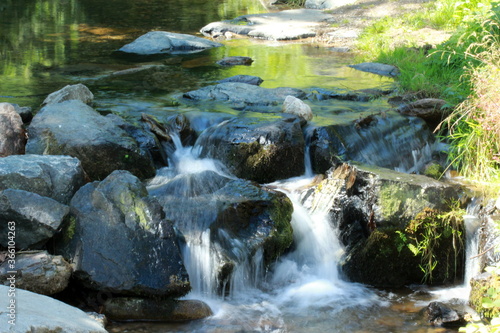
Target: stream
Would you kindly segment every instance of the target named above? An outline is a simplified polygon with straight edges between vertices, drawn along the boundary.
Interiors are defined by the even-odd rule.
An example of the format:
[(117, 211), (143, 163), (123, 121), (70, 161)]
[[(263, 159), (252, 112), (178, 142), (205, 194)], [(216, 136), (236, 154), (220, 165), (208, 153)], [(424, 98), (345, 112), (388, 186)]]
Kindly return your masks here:
[[(0, 5), (0, 101), (32, 107), (35, 112), (46, 96), (68, 84), (85, 83), (95, 95), (94, 108), (103, 114), (115, 113), (129, 120), (137, 120), (142, 112), (162, 117), (181, 113), (187, 116), (198, 133), (213, 125), (238, 116), (237, 111), (221, 105), (194, 106), (177, 102), (176, 97), (181, 93), (197, 89), (235, 75), (252, 75), (262, 77), (264, 88), (289, 87), (304, 89), (356, 90), (361, 89), (389, 89), (393, 83), (391, 79), (355, 70), (346, 66), (354, 61), (352, 54), (336, 52), (326, 47), (318, 47), (310, 42), (280, 42), (239, 39), (222, 41), (225, 46), (190, 55), (167, 56), (153, 61), (139, 62), (114, 56), (114, 51), (148, 31), (158, 30), (199, 35), (199, 29), (210, 22), (234, 18), (240, 15), (266, 12), (259, 0), (196, 0), (188, 2), (167, 0), (5, 0)], [(287, 194), (294, 204), (292, 223), (294, 231), (294, 249), (279, 259), (270, 272), (262, 269), (262, 253), (257, 252), (252, 260), (236, 268), (229, 292), (223, 297), (214, 291), (215, 278), (211, 269), (217, 258), (206, 241), (209, 237), (206, 229), (193, 230), (194, 235), (187, 235), (183, 254), (193, 290), (185, 299), (201, 299), (210, 305), (215, 315), (203, 320), (179, 324), (143, 322), (109, 323), (108, 332), (209, 332), (218, 333), (241, 332), (456, 332), (456, 330), (430, 326), (419, 312), (431, 301), (441, 299), (457, 299), (457, 306), (462, 305), (468, 296), (467, 288), (461, 287), (421, 292), (421, 285), (401, 290), (382, 290), (341, 280), (336, 264), (342, 254), (342, 247), (327, 215), (319, 209), (309, 211), (301, 206), (296, 190), (310, 183), (314, 175), (309, 166), (304, 176), (274, 183), (274, 187)], [(379, 165), (386, 162), (387, 155), (375, 153), (379, 150), (397, 156), (400, 151), (390, 151), (396, 141), (408, 146), (411, 158), (405, 161), (389, 161), (387, 167), (408, 172), (415, 171), (420, 161), (430, 154), (431, 147), (421, 144), (427, 137), (413, 138), (414, 133), (392, 133), (390, 141), (384, 131), (358, 141), (366, 148), (353, 147), (363, 161)], [(156, 178), (148, 182), (150, 190), (181, 175), (187, 176), (210, 171), (231, 178), (219, 161), (200, 158), (196, 147), (185, 147), (178, 141), (171, 156), (172, 166), (160, 169)], [(320, 101), (316, 104), (315, 126), (335, 122), (347, 122), (388, 109), (386, 99), (375, 99), (364, 102), (337, 101), (334, 107)], [(148, 66), (161, 66), (161, 75), (115, 79), (113, 73)], [(255, 60), (251, 66), (217, 67), (214, 62), (226, 56), (248, 56)], [(422, 147), (416, 150), (405, 141), (409, 136)], [(383, 138), (386, 146), (369, 147)], [(269, 117), (257, 112), (248, 112), (257, 117)]]

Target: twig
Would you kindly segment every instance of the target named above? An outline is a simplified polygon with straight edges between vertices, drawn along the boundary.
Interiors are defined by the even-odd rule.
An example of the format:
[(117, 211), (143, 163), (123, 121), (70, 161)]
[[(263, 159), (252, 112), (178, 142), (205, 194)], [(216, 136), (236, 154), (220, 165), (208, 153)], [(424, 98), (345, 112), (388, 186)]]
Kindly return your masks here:
[(469, 258), (469, 259), (473, 259), (481, 256), (485, 254), (491, 250), (496, 246), (494, 245), (492, 246), (481, 253), (478, 254)]

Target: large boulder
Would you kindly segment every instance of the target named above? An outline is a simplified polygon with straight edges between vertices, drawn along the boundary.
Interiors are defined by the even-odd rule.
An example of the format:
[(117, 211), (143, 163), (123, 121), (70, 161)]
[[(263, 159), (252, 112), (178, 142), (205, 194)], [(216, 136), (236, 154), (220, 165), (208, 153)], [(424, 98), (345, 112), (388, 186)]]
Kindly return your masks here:
[(259, 186), (254, 183), (240, 179), (230, 178), (208, 170), (204, 172), (181, 174), (169, 178), (162, 175), (153, 180), (148, 188), (151, 195), (155, 197), (163, 207), (167, 217), (175, 222), (176, 229), (182, 234), (186, 244), (186, 251), (194, 256), (201, 255), (196, 249), (200, 247), (212, 252), (211, 257), (217, 259), (213, 262), (206, 258), (200, 263), (193, 263), (194, 259), (185, 258), (192, 266), (190, 277), (192, 283), (199, 282), (201, 290), (205, 286), (205, 292), (212, 292), (217, 288), (230, 287), (230, 281), (236, 267), (246, 265), (258, 251), (261, 255), (263, 265), (267, 267), (289, 248), (293, 239), (293, 232), (290, 222), (293, 209), (291, 202), (284, 194)]
[(0, 157), (18, 154), (24, 154), (27, 139), (21, 116), (16, 111), (13, 105), (8, 103), (0, 103)]
[[(0, 232), (7, 236), (9, 229), (9, 222), (15, 222), (15, 247), (19, 249), (34, 249), (39, 248), (55, 235), (69, 211), (69, 207), (53, 199), (30, 192), (13, 189), (7, 189), (0, 192)], [(9, 238), (5, 237), (0, 240), (0, 244), (7, 247)]]
[(207, 304), (198, 300), (164, 300), (143, 298), (121, 297), (108, 299), (105, 303), (103, 310), (107, 317), (113, 320), (133, 320), (152, 321), (179, 322), (202, 319), (211, 316), (213, 313)]
[(422, 119), (404, 117), (393, 111), (378, 113), (362, 114), (351, 112), (340, 114), (333, 119), (329, 120), (328, 124), (315, 127), (312, 132), (310, 144), (310, 151), (312, 167), (315, 173), (323, 173), (331, 167), (342, 161), (355, 161), (408, 172), (418, 172), (428, 162), (432, 159), (431, 152), (431, 145), (434, 140), (433, 134)]
[(128, 44), (118, 50), (122, 52), (143, 55), (170, 54), (185, 54), (198, 52), (210, 48), (223, 46), (222, 44), (209, 40), (191, 35), (167, 32), (163, 31), (153, 31), (145, 34)]
[(190, 289), (187, 273), (183, 265), (172, 224), (165, 218), (161, 207), (156, 200), (148, 196), (147, 190), (138, 178), (126, 171), (115, 171), (101, 182), (90, 183), (81, 188), (75, 195), (71, 202), (71, 212), (72, 216), (61, 232), (56, 248), (57, 252), (73, 262), (75, 271), (73, 275), (86, 286), (96, 290), (125, 295), (150, 296), (168, 296), (175, 297), (185, 295)]
[[(15, 282), (17, 288), (28, 290), (39, 294), (48, 295), (52, 295), (63, 291), (68, 285), (72, 270), (71, 265), (60, 256), (53, 256), (44, 251), (38, 252), (25, 252), (17, 253), (15, 261), (15, 269), (16, 273)], [(5, 261), (0, 267), (0, 282), (9, 286), (9, 271), (12, 271), (9, 261)]]
[[(380, 287), (399, 287), (413, 283), (421, 283), (423, 279), (436, 284), (451, 282), (463, 272), (463, 248), (453, 245), (453, 235), (459, 235), (456, 244), (463, 240), (463, 225), (449, 228), (439, 225), (440, 214), (449, 211), (449, 201), (458, 200), (461, 191), (459, 187), (446, 184), (424, 176), (401, 173), (373, 166), (344, 164), (328, 172), (328, 177), (316, 186), (304, 192), (301, 196), (305, 206), (313, 210), (326, 209), (339, 230), (339, 237), (346, 249), (341, 265), (342, 271), (350, 280)], [(439, 241), (434, 248), (436, 266), (432, 273), (432, 280), (420, 269), (423, 253), (411, 253), (410, 247), (413, 239), (422, 240), (420, 234), (425, 231), (432, 231)], [(426, 229), (430, 226), (435, 229)]]
[(291, 40), (312, 37), (316, 36), (318, 30), (322, 25), (331, 20), (332, 16), (319, 10), (307, 9), (295, 9), (291, 10), (286, 10), (272, 13), (245, 15), (228, 21), (216, 22), (211, 23), (201, 29), (202, 34), (214, 38), (225, 35), (228, 32), (251, 37), (256, 38), (272, 40)]
[(280, 106), (288, 95), (298, 98), (302, 98), (306, 95), (304, 91), (294, 88), (264, 88), (254, 85), (237, 82), (226, 82), (204, 87), (197, 90), (184, 93), (183, 96), (186, 99), (200, 102), (215, 101), (228, 103), (232, 107), (238, 109), (253, 108), (256, 106), (264, 106), (268, 108), (272, 106)]
[(0, 285), (0, 294), (4, 296), (0, 298), (0, 315), (2, 319), (0, 322), (0, 331), (4, 332), (21, 333), (43, 332), (52, 333), (60, 332), (71, 333), (106, 333), (107, 331), (98, 323), (81, 310), (61, 302), (50, 297), (37, 294), (21, 289), (15, 289), (12, 297), (7, 297), (12, 291), (11, 286), (4, 286)]
[(76, 84), (74, 85), (68, 85), (63, 88), (48, 95), (46, 99), (43, 101), (42, 105), (55, 104), (70, 100), (79, 100), (86, 104), (90, 104), (93, 102), (94, 96), (92, 92), (85, 85), (81, 84)]
[(51, 198), (63, 204), (68, 204), (74, 194), (86, 181), (86, 177), (81, 165), (80, 161), (76, 158), (69, 156), (37, 155), (14, 155), (0, 159), (0, 190), (11, 189), (16, 189), (34, 193)]
[(304, 148), (305, 144), (300, 121), (296, 116), (286, 116), (281, 119), (272, 121), (255, 118), (236, 118), (211, 127), (204, 131), (198, 139), (197, 144), (202, 147), (202, 155), (222, 161), (235, 176), (242, 178), (256, 181), (260, 183), (265, 183), (301, 175), (305, 172), (304, 159)]
[(84, 169), (91, 179), (103, 179), (114, 170), (128, 170), (141, 178), (153, 177), (155, 171), (150, 154), (138, 146), (137, 142), (111, 120), (101, 115), (89, 106), (78, 100), (72, 100), (59, 103), (47, 105), (34, 117), (28, 130), (29, 136), (26, 152), (33, 154), (60, 155), (68, 155), (76, 157), (81, 161)]

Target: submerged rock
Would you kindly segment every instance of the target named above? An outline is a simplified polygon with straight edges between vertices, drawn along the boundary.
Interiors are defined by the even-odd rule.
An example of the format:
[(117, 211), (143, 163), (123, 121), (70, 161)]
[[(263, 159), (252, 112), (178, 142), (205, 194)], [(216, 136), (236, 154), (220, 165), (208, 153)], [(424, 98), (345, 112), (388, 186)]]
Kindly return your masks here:
[[(53, 256), (44, 251), (38, 252), (21, 252), (16, 254), (15, 271), (16, 269), (16, 288), (24, 289), (38, 294), (51, 295), (58, 293), (64, 290), (68, 285), (72, 270), (71, 265), (60, 256)], [(0, 283), (8, 285), (9, 271), (13, 271), (8, 266), (8, 261), (5, 261), (0, 267)]]
[(93, 102), (94, 96), (90, 90), (86, 86), (82, 84), (76, 84), (74, 85), (68, 85), (61, 89), (48, 95), (46, 99), (43, 101), (42, 105), (55, 104), (70, 100), (79, 100), (84, 103), (89, 105)]
[(218, 81), (218, 83), (222, 83), (235, 82), (244, 83), (259, 86), (263, 81), (263, 79), (259, 77), (255, 76), (247, 75), (238, 75), (227, 78)]
[[(421, 256), (415, 256), (409, 249), (398, 232), (405, 234), (406, 228), (417, 215), (431, 208), (435, 211), (448, 212), (450, 200), (457, 200), (461, 192), (459, 187), (446, 184), (424, 176), (399, 173), (392, 170), (363, 165), (350, 165), (344, 164), (328, 173), (328, 177), (315, 187), (303, 193), (302, 200), (305, 206), (314, 209), (326, 209), (339, 230), (339, 238), (347, 250), (341, 263), (342, 272), (352, 281), (380, 287), (399, 287), (413, 283), (421, 283), (424, 275), (420, 268)], [(463, 269), (463, 248), (453, 249), (451, 234), (442, 237), (436, 251), (437, 266), (433, 273), (433, 283), (439, 284), (454, 281), (455, 274), (460, 275)], [(457, 230), (458, 234), (463, 236), (463, 230)]]
[[(0, 298), (0, 315), (3, 319), (0, 323), (0, 331), (5, 332), (17, 332), (21, 333), (42, 332), (89, 333), (106, 333), (107, 331), (98, 323), (81, 310), (54, 299), (50, 297), (37, 294), (20, 289), (16, 289), (15, 296), (15, 326), (11, 326), (7, 320), (11, 320), (9, 309), (11, 298), (5, 296)], [(0, 285), (0, 294), (5, 295), (9, 295), (9, 287)]]
[(286, 117), (273, 121), (263, 120), (256, 118), (236, 118), (211, 127), (204, 131), (200, 136), (197, 143), (202, 149), (202, 156), (218, 159), (224, 163), (235, 176), (242, 178), (256, 181), (260, 183), (265, 183), (302, 175), (305, 169), (304, 162), (304, 139), (301, 127), (301, 121), (295, 116)]
[(222, 44), (205, 39), (190, 35), (161, 31), (153, 31), (145, 34), (128, 44), (118, 50), (122, 52), (143, 55), (168, 54), (183, 54), (199, 52), (206, 49), (223, 46)]
[(119, 127), (114, 124), (110, 119), (103, 116), (87, 105), (76, 99), (59, 103), (47, 105), (34, 117), (28, 130), (29, 136), (26, 152), (32, 154), (68, 155), (76, 157), (80, 160), (85, 171), (91, 179), (102, 179), (115, 170), (128, 170), (142, 178), (152, 177), (155, 171), (151, 157), (148, 152), (140, 148), (135, 140)]
[(249, 66), (253, 63), (253, 59), (249, 57), (239, 56), (230, 56), (232, 57), (227, 57), (217, 61), (217, 64), (223, 66), (231, 66), (240, 65)]
[(57, 243), (56, 251), (73, 262), (75, 270), (74, 277), (91, 289), (125, 295), (178, 297), (187, 293), (190, 289), (187, 273), (183, 265), (172, 224), (171, 222), (165, 219), (161, 207), (155, 199), (149, 197), (145, 187), (138, 178), (126, 171), (115, 171), (101, 182), (94, 182), (86, 185), (77, 192), (71, 202), (72, 217), (62, 231)]
[[(0, 226), (0, 233), (7, 235), (9, 231), (7, 221), (15, 221), (15, 229), (16, 233), (15, 244), (16, 248), (21, 249), (36, 249), (40, 248), (51, 238), (55, 235), (69, 211), (69, 207), (56, 201), (56, 200), (33, 193), (14, 189), (7, 189), (0, 192)], [(0, 240), (0, 244), (7, 248), (8, 239), (5, 237)]]
[(107, 317), (113, 320), (130, 320), (153, 321), (176, 322), (181, 322), (202, 319), (210, 316), (214, 313), (207, 304), (198, 300), (168, 300), (122, 297), (108, 299), (105, 303), (103, 310)]
[(27, 138), (23, 123), (21, 116), (17, 113), (13, 105), (8, 103), (0, 103), (0, 157), (3, 157), (11, 155), (24, 154)]
[(80, 161), (76, 158), (69, 156), (35, 155), (14, 155), (0, 159), (0, 190), (11, 189), (17, 189), (35, 193), (55, 200), (64, 204), (68, 204), (76, 191), (86, 183), (86, 177), (81, 165)]

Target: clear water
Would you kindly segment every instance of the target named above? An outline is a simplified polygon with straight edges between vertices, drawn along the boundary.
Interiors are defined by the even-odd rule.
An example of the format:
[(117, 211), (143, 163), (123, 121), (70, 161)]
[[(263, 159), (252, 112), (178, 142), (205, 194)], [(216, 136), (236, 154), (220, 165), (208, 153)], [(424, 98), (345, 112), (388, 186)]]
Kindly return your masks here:
[[(86, 84), (95, 94), (95, 108), (104, 113), (112, 112), (131, 119), (138, 118), (141, 112), (159, 115), (182, 113), (187, 114), (198, 131), (238, 113), (225, 107), (207, 110), (177, 104), (173, 99), (176, 94), (201, 87), (223, 78), (239, 74), (257, 75), (264, 79), (263, 87), (325, 88), (360, 89), (388, 86), (390, 80), (371, 74), (359, 72), (347, 67), (353, 60), (349, 54), (341, 54), (309, 43), (238, 40), (225, 41), (223, 47), (187, 56), (173, 56), (149, 62), (138, 62), (114, 56), (112, 52), (151, 29), (196, 34), (200, 28), (211, 22), (265, 11), (259, 0), (194, 0), (189, 2), (168, 0), (1, 0), (0, 8), (0, 102), (9, 102), (32, 107), (35, 111), (48, 94), (66, 85), (80, 82)], [(259, 254), (239, 267), (233, 280), (231, 294), (223, 299), (207, 292), (211, 287), (210, 277), (214, 263), (206, 240), (209, 236), (202, 227), (185, 249), (184, 257), (194, 259), (187, 263), (195, 292), (188, 297), (201, 298), (211, 305), (215, 315), (205, 320), (182, 324), (148, 323), (111, 323), (109, 332), (454, 332), (450, 330), (429, 327), (418, 313), (423, 304), (431, 300), (431, 296), (422, 296), (409, 290), (395, 291), (376, 290), (360, 285), (348, 283), (339, 278), (335, 263), (343, 251), (321, 209), (309, 213), (296, 202), (293, 221), (297, 246), (295, 251), (282, 258), (270, 273), (261, 269)], [(176, 177), (188, 178), (207, 170), (225, 173), (217, 161), (198, 159), (192, 148), (179, 147), (172, 158), (176, 169), (163, 169), (155, 180), (157, 186)], [(337, 102), (335, 106), (325, 105), (318, 108), (317, 124), (329, 124), (346, 110), (341, 121), (350, 122), (364, 115), (384, 110), (388, 106), (382, 99), (363, 103)], [(240, 66), (224, 69), (215, 66), (216, 60), (233, 55), (248, 56), (254, 59), (252, 66)], [(114, 72), (160, 65), (156, 74), (130, 80), (125, 76), (113, 77)], [(277, 185), (294, 198), (294, 187), (306, 183), (307, 178)], [(192, 208), (193, 216), (206, 214), (207, 210)]]

